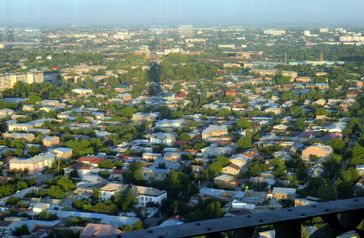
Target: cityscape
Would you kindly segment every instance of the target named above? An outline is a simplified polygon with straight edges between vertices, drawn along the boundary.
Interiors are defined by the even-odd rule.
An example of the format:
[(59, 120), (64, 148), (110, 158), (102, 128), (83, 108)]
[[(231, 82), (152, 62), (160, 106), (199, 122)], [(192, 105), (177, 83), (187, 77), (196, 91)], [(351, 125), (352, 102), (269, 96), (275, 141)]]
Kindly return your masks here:
[[(336, 26), (266, 26), (181, 24), (170, 26), (160, 25), (122, 26), (25, 26), (0, 24), (0, 166), (0, 237), (133, 237), (140, 237), (137, 232), (176, 227), (174, 237), (186, 237), (178, 233), (178, 228), (187, 224), (214, 219), (231, 219), (306, 206), (317, 207), (328, 202), (364, 197), (364, 27)], [(299, 225), (300, 236), (293, 235), (289, 237), (364, 237), (363, 206), (351, 220), (330, 235), (322, 233), (332, 217), (316, 216)], [(238, 236), (223, 230), (221, 235), (204, 237), (284, 237), (270, 225), (254, 225), (253, 236)]]

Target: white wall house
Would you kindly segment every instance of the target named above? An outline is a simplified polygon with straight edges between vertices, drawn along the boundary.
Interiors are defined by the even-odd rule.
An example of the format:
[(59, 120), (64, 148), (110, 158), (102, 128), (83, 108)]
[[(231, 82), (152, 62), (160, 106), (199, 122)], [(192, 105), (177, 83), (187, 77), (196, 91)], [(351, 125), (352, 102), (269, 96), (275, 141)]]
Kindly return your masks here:
[(154, 188), (150, 187), (136, 186), (135, 187), (137, 194), (137, 206), (140, 207), (146, 207), (149, 202), (161, 205), (162, 201), (167, 198), (167, 193), (165, 190), (161, 190)]

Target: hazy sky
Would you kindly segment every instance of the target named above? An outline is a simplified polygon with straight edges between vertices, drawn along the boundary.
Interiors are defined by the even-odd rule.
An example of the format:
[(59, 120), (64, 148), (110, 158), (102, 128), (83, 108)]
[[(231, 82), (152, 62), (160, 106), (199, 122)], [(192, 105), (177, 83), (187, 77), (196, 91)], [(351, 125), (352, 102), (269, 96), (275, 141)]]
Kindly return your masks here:
[(0, 25), (10, 26), (19, 25), (26, 26), (79, 25), (111, 25), (115, 26), (148, 24), (149, 25), (178, 25), (183, 24), (206, 25), (226, 24), (235, 25), (275, 25), (294, 26), (299, 25), (326, 26), (345, 25), (364, 26), (364, 0), (0, 0)]

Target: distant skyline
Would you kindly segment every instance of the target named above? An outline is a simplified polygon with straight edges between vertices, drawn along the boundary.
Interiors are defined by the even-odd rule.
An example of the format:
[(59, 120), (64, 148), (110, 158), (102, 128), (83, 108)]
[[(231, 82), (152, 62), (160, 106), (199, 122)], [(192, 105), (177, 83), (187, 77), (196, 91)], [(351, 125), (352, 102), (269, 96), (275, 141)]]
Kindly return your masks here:
[(358, 0), (239, 0), (0, 0), (0, 26), (29, 26), (69, 26), (73, 25), (86, 26), (119, 26), (144, 25), (177, 25), (190, 24), (199, 26), (214, 25), (272, 26), (280, 26), (284, 27), (293, 26), (364, 26), (364, 0)]

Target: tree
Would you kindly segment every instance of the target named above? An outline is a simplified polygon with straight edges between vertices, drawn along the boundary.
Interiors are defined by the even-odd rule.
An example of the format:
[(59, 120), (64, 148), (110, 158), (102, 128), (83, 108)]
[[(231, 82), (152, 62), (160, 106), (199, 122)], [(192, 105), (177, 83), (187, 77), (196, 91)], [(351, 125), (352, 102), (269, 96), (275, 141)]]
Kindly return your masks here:
[(340, 199), (344, 199), (353, 197), (354, 195), (354, 187), (352, 183), (353, 182), (337, 179), (339, 180), (336, 180), (337, 193), (337, 197)]
[(242, 137), (239, 139), (238, 140), (236, 144), (237, 144), (239, 150), (245, 150), (251, 148), (252, 144), (253, 133), (249, 130), (248, 130), (245, 135), (246, 136)]
[(59, 217), (55, 214), (49, 213), (45, 211), (43, 211), (41, 212), (35, 216), (36, 221), (37, 220), (52, 221), (56, 220)]
[(74, 189), (75, 187), (75, 186), (72, 180), (70, 180), (67, 176), (63, 176), (65, 177), (62, 177), (58, 180), (57, 185), (61, 187), (65, 192), (68, 192)]
[(330, 184), (326, 183), (324, 184), (318, 188), (317, 194), (321, 199), (326, 200), (335, 200), (337, 197), (337, 192), (336, 187)]
[(130, 186), (128, 186), (125, 190), (119, 193), (115, 199), (119, 208), (123, 211), (131, 211), (136, 203), (137, 202), (136, 197), (136, 195), (132, 187)]
[(145, 165), (141, 162), (137, 162), (129, 165), (128, 168), (127, 172), (125, 175), (125, 181), (128, 183), (140, 183), (143, 179), (142, 173), (144, 166)]
[(29, 235), (30, 233), (27, 225), (25, 224), (19, 227), (14, 228), (13, 232), (11, 233), (15, 236), (18, 236)]
[(258, 176), (263, 172), (268, 170), (269, 169), (269, 165), (266, 164), (261, 162), (260, 160), (253, 160), (252, 163), (249, 164), (249, 170), (248, 168), (249, 174), (250, 176), (255, 177), (253, 176)]
[(218, 201), (214, 201), (210, 203), (209, 203), (206, 209), (207, 217), (209, 219), (218, 218), (223, 216), (224, 215), (224, 211), (222, 207), (221, 208), (221, 203)]
[(107, 169), (113, 169), (114, 167), (114, 163), (110, 160), (103, 160), (99, 163), (98, 167), (100, 168)]
[(31, 95), (27, 98), (29, 99), (25, 102), (28, 104), (30, 104), (34, 105), (38, 102), (42, 100), (42, 98), (36, 95)]
[(47, 194), (52, 197), (58, 199), (64, 198), (65, 194), (65, 193), (60, 186), (56, 185), (52, 185), (47, 191)]
[(242, 118), (236, 121), (236, 126), (242, 130), (249, 129), (252, 127), (250, 122), (246, 119), (244, 118)]
[(208, 179), (209, 178), (211, 180), (215, 177), (219, 175), (223, 167), (228, 165), (230, 164), (230, 160), (224, 156), (218, 155), (214, 161), (209, 165), (205, 172)]

